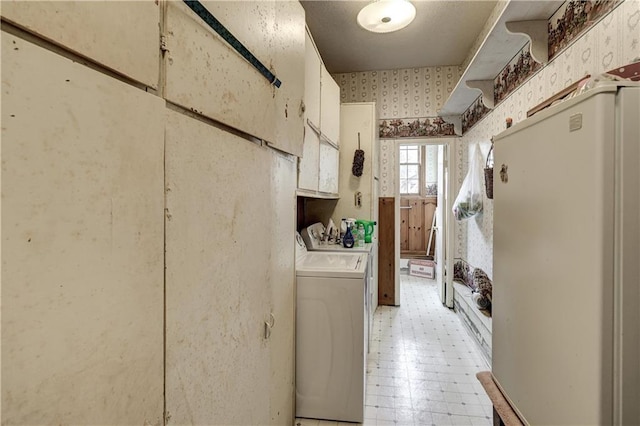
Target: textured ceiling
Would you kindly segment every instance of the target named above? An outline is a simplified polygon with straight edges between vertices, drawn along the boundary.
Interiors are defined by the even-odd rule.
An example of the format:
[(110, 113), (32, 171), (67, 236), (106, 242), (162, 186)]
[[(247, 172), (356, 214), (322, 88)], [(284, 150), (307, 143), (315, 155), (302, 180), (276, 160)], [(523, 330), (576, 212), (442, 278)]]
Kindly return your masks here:
[(325, 64), (330, 73), (334, 73), (462, 64), (497, 2), (493, 1), (470, 0), (462, 1), (412, 0), (416, 8), (416, 19), (407, 27), (394, 33), (378, 34), (365, 31), (356, 23), (357, 12), (370, 1), (350, 0), (301, 0), (305, 10), (307, 24)]

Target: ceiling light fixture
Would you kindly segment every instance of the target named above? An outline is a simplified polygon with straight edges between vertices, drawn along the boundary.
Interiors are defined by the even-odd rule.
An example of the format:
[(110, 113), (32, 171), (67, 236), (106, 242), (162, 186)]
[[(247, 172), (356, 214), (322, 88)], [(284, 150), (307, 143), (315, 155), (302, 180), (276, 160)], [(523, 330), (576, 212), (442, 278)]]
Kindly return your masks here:
[(416, 14), (416, 10), (413, 4), (407, 0), (377, 0), (364, 7), (357, 15), (357, 22), (363, 28), (369, 31), (379, 33), (386, 33), (399, 30), (410, 24), (414, 19)]

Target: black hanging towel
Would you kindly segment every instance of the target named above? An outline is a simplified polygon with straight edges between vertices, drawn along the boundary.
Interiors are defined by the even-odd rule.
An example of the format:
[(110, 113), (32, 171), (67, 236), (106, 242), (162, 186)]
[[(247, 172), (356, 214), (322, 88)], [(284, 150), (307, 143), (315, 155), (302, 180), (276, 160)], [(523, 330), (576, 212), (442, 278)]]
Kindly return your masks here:
[(364, 163), (365, 155), (364, 151), (360, 149), (360, 134), (358, 131), (358, 148), (354, 154), (354, 158), (352, 168), (352, 174), (357, 177), (362, 176), (363, 172), (363, 167)]

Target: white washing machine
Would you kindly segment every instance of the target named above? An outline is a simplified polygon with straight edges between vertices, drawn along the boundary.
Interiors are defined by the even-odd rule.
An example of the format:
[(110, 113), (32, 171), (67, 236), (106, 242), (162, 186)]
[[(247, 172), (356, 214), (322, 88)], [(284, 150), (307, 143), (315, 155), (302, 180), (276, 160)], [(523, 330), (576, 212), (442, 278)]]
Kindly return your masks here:
[(321, 222), (317, 222), (301, 230), (301, 235), (308, 251), (352, 252), (353, 253), (368, 253), (368, 269), (369, 273), (368, 284), (368, 297), (366, 302), (368, 313), (368, 345), (370, 346), (370, 341), (373, 330), (373, 320), (375, 312), (378, 306), (377, 263), (377, 239), (372, 243), (366, 243), (362, 246), (349, 248), (345, 248), (343, 245), (332, 242), (325, 241), (325, 236), (326, 228)]
[(365, 301), (368, 290), (367, 253), (308, 252), (302, 238), (296, 234), (296, 275), (297, 279), (296, 316), (296, 417), (352, 422), (363, 422), (366, 384), (367, 323), (368, 314)]

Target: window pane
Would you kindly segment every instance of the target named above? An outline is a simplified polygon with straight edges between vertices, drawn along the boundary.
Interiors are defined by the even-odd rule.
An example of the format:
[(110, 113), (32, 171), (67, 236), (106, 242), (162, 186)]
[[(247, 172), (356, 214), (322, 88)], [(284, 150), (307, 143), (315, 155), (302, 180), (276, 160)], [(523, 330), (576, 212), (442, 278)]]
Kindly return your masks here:
[(408, 178), (418, 180), (419, 178), (419, 166), (417, 165), (408, 165), (410, 166), (405, 166), (407, 169), (407, 176)]
[(418, 180), (409, 180), (408, 185), (408, 193), (416, 194), (419, 193), (419, 184)]
[(404, 165), (400, 165), (400, 169), (399, 174), (400, 179), (406, 179), (407, 177), (407, 166)]
[(405, 148), (406, 147), (401, 147), (400, 150), (400, 158), (399, 162), (402, 163), (406, 163), (407, 161), (407, 152)]
[(407, 180), (405, 179), (400, 179), (400, 192), (403, 193), (407, 193), (408, 186), (407, 184)]
[(419, 163), (419, 147), (409, 147), (412, 148), (408, 151), (407, 160), (406, 162), (413, 163)]

